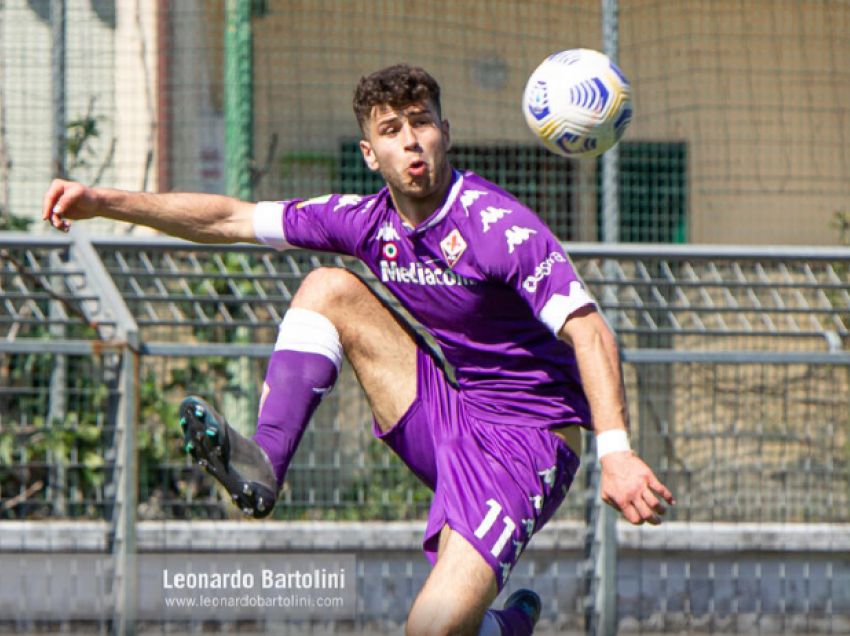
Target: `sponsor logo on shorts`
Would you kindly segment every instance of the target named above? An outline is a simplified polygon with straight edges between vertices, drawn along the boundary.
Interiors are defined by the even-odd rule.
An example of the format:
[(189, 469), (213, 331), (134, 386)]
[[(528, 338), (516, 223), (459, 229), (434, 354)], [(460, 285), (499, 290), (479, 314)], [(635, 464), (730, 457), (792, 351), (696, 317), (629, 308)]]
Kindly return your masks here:
[(440, 246), (447, 265), (450, 269), (455, 265), (466, 248), (467, 244), (456, 227), (441, 241)]
[(552, 252), (549, 256), (536, 267), (534, 273), (526, 278), (523, 283), (523, 288), (530, 293), (534, 293), (537, 289), (538, 283), (551, 274), (553, 267), (555, 263), (567, 263), (566, 258), (558, 252)]
[(506, 231), (505, 233), (510, 254), (512, 254), (518, 246), (529, 239), (532, 235), (538, 232), (529, 228), (514, 226)]
[(468, 286), (477, 285), (476, 281), (468, 279), (449, 270), (444, 270), (438, 267), (433, 268), (427, 267), (421, 262), (415, 262), (403, 267), (393, 260), (387, 259), (380, 262), (381, 272), (381, 280), (385, 283), (390, 282), (430, 286)]

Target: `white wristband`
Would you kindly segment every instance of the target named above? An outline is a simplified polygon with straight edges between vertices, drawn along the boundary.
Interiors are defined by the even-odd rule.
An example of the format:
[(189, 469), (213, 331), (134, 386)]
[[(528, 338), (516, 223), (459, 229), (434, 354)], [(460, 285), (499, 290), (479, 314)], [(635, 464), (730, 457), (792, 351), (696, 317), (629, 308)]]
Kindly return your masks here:
[(631, 451), (628, 434), (625, 430), (611, 430), (600, 433), (596, 437), (596, 441), (597, 457), (601, 459), (604, 456), (614, 452)]

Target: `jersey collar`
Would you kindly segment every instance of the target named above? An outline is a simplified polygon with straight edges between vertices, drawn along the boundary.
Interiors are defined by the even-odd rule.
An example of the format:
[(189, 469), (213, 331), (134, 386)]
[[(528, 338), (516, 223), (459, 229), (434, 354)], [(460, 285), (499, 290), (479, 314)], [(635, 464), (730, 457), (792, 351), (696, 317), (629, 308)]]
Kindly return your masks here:
[(453, 182), (445, 201), (442, 207), (427, 220), (415, 228), (403, 221), (402, 226), (409, 234), (413, 235), (422, 234), (428, 229), (436, 225), (440, 222), (447, 216), (455, 202), (459, 193), (462, 188), (464, 179), (461, 173), (453, 168)]

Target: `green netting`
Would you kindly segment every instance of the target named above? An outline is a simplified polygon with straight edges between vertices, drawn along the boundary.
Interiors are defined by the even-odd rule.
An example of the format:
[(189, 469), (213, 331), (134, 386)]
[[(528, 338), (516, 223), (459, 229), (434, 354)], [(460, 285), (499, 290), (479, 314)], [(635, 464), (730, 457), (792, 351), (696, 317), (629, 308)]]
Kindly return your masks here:
[[(600, 190), (596, 160), (566, 160), (544, 153), (528, 131), (520, 110), (520, 98), (528, 75), (551, 52), (578, 47), (602, 49), (602, 1), (528, 3), (508, 0), (410, 5), (389, 1), (320, 0), (313, 2), (191, 0), (138, 3), (116, 0), (67, 0), (64, 92), (56, 94), (50, 61), (61, 52), (52, 47), (49, 5), (45, 0), (7, 0), (0, 7), (0, 207), (20, 217), (37, 218), (41, 193), (51, 176), (52, 123), (57, 105), (64, 104), (69, 172), (76, 179), (129, 189), (226, 192), (229, 178), (243, 196), (273, 200), (321, 195), (336, 189), (373, 190), (379, 183), (367, 180), (350, 142), (360, 135), (350, 108), (353, 87), (361, 76), (388, 64), (406, 61), (426, 67), (442, 82), (444, 115), (451, 122), (455, 164), (493, 178), (535, 208), (563, 239), (590, 241), (599, 239)], [(850, 163), (845, 61), (850, 58), (850, 7), (846, 2), (802, 0), (700, 1), (673, 3), (619, 1), (619, 65), (634, 86), (635, 116), (621, 146), (620, 211), (622, 240), (636, 242), (833, 245), (847, 239)], [(226, 30), (227, 16), (240, 19)]]

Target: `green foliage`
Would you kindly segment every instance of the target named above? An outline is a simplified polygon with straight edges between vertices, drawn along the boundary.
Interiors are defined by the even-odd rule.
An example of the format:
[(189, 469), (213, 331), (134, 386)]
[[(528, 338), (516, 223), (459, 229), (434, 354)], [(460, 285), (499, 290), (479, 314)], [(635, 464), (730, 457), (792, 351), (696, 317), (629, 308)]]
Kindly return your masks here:
[(843, 211), (835, 211), (830, 226), (838, 230), (839, 238), (839, 244), (843, 246), (850, 246), (850, 213)]
[(67, 172), (71, 173), (78, 168), (86, 168), (90, 166), (90, 161), (97, 156), (91, 145), (91, 141), (100, 137), (99, 123), (104, 117), (96, 116), (91, 114), (94, 104), (94, 99), (91, 99), (87, 113), (66, 123), (66, 152), (68, 160)]
[[(373, 438), (366, 445), (362, 466), (357, 470), (349, 486), (341, 491), (338, 505), (331, 507), (326, 505), (309, 506), (297, 501), (290, 505), (279, 503), (274, 512), (275, 518), (279, 520), (364, 521), (389, 521), (426, 519), (433, 492), (416, 478), (397, 456), (386, 446)], [(299, 455), (297, 454), (290, 470), (289, 479), (303, 478), (304, 473), (309, 479), (309, 470), (299, 464)], [(284, 496), (289, 486), (287, 482), (284, 486)]]
[(53, 509), (58, 499), (66, 501), (65, 515), (99, 517), (102, 513), (102, 488), (106, 479), (104, 453), (105, 439), (109, 432), (102, 415), (110, 395), (105, 385), (92, 385), (86, 363), (74, 358), (69, 360), (69, 394), (82, 397), (86, 408), (69, 409), (66, 417), (48, 422), (44, 413), (47, 409), (50, 369), (54, 361), (49, 354), (7, 356), (4, 372), (11, 386), (19, 386), (26, 389), (4, 406), (4, 425), (0, 427), (0, 480), (4, 498), (19, 497), (17, 505), (0, 508), (0, 518), (16, 518), (47, 515), (56, 516), (63, 512)]
[(0, 231), (28, 231), (30, 226), (34, 223), (34, 220), (30, 218), (15, 215), (5, 210), (0, 216)]

